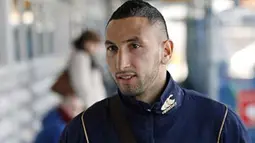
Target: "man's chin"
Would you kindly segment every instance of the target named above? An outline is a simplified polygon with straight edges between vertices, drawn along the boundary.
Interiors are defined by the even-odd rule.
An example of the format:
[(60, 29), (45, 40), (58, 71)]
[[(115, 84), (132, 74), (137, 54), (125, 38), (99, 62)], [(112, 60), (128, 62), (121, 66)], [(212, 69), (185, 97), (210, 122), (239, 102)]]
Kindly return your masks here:
[(121, 94), (122, 94), (126, 96), (135, 96), (139, 95), (139, 92), (131, 90), (121, 89), (120, 88)]
[(124, 91), (126, 90), (122, 91), (124, 90), (120, 90), (122, 95), (129, 96), (134, 96), (134, 93), (129, 91)]

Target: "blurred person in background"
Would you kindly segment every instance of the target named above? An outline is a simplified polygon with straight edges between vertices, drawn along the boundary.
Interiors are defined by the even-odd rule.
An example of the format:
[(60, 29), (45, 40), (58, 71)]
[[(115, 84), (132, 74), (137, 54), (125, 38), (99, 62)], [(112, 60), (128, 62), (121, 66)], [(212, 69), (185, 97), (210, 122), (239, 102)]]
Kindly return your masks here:
[(102, 54), (101, 53), (103, 47), (102, 45), (100, 36), (95, 32), (90, 30), (87, 30), (82, 32), (80, 36), (76, 39), (74, 40), (73, 45), (74, 49), (71, 55), (70, 63), (69, 65), (71, 81), (74, 88), (75, 93), (82, 98), (83, 98), (85, 106), (88, 108), (89, 107), (96, 102), (103, 99), (107, 96), (106, 94), (106, 90), (103, 82), (103, 78), (101, 66), (100, 67), (101, 63), (100, 64)]
[[(60, 96), (61, 100), (60, 104), (49, 111), (45, 116), (42, 121), (42, 129), (38, 134), (34, 142), (35, 143), (57, 143), (61, 134), (67, 123), (72, 120), (72, 118), (79, 114), (79, 113), (85, 109), (84, 106), (85, 106), (83, 101), (80, 97), (76, 95), (71, 84), (70, 77), (68, 73), (68, 70), (64, 70), (59, 76), (56, 81), (53, 85), (51, 89), (52, 91), (56, 92)], [(44, 106), (48, 106), (46, 105), (41, 105)]]
[(35, 143), (57, 143), (62, 132), (67, 123), (74, 117), (84, 110), (85, 110), (89, 107), (96, 102), (101, 100), (106, 97), (106, 92), (103, 83), (101, 72), (99, 66), (99, 61), (97, 56), (99, 56), (98, 52), (101, 44), (101, 40), (98, 34), (92, 31), (87, 30), (83, 32), (78, 38), (74, 40), (73, 45), (73, 49), (68, 65), (67, 69), (62, 72), (56, 81), (53, 85), (51, 89), (62, 97), (61, 103), (55, 108), (50, 111), (44, 118), (42, 122), (43, 127), (41, 131), (36, 138)]

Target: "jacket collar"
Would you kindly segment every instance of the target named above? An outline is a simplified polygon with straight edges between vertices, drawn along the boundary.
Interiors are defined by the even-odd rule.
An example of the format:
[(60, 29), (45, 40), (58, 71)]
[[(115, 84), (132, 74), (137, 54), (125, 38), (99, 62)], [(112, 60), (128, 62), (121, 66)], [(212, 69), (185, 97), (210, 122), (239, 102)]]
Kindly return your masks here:
[(120, 96), (121, 100), (125, 106), (126, 107), (131, 110), (133, 110), (142, 113), (151, 112), (159, 114), (167, 114), (171, 111), (175, 110), (176, 109), (182, 105), (183, 96), (183, 92), (182, 90), (172, 78), (169, 72), (167, 72), (167, 80), (164, 91), (162, 93), (159, 99), (155, 103), (151, 104), (149, 104), (139, 101), (136, 100), (135, 97), (131, 96), (126, 96), (122, 94), (121, 93), (119, 89), (118, 90), (118, 95)]

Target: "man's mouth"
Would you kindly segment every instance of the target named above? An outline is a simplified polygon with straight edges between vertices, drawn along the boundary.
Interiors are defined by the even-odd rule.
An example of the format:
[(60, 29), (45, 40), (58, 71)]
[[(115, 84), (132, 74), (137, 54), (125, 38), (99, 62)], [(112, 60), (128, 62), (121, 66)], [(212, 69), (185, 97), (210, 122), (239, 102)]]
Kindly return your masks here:
[(116, 75), (116, 79), (119, 80), (124, 81), (122, 80), (127, 81), (128, 81), (135, 77), (136, 75), (136, 74), (132, 72), (133, 73), (130, 72), (128, 73), (117, 73)]
[(132, 78), (134, 76), (121, 76), (117, 78), (127, 80)]

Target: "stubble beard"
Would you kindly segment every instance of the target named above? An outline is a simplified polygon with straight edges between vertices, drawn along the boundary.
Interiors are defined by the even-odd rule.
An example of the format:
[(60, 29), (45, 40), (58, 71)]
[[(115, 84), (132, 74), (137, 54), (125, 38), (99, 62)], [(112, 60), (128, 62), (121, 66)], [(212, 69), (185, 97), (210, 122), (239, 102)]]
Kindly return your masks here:
[[(141, 77), (137, 76), (137, 83), (134, 85), (120, 85), (118, 82), (117, 84), (119, 88), (122, 93), (123, 94), (129, 96), (138, 96), (142, 95), (145, 91), (152, 90), (154, 90), (150, 88), (154, 88), (151, 86), (154, 85), (155, 82), (158, 76), (159, 70), (159, 60), (158, 60), (154, 62), (154, 67), (153, 65), (152, 72), (149, 74), (147, 74), (143, 77)], [(155, 58), (158, 59), (158, 58), (159, 57)]]

